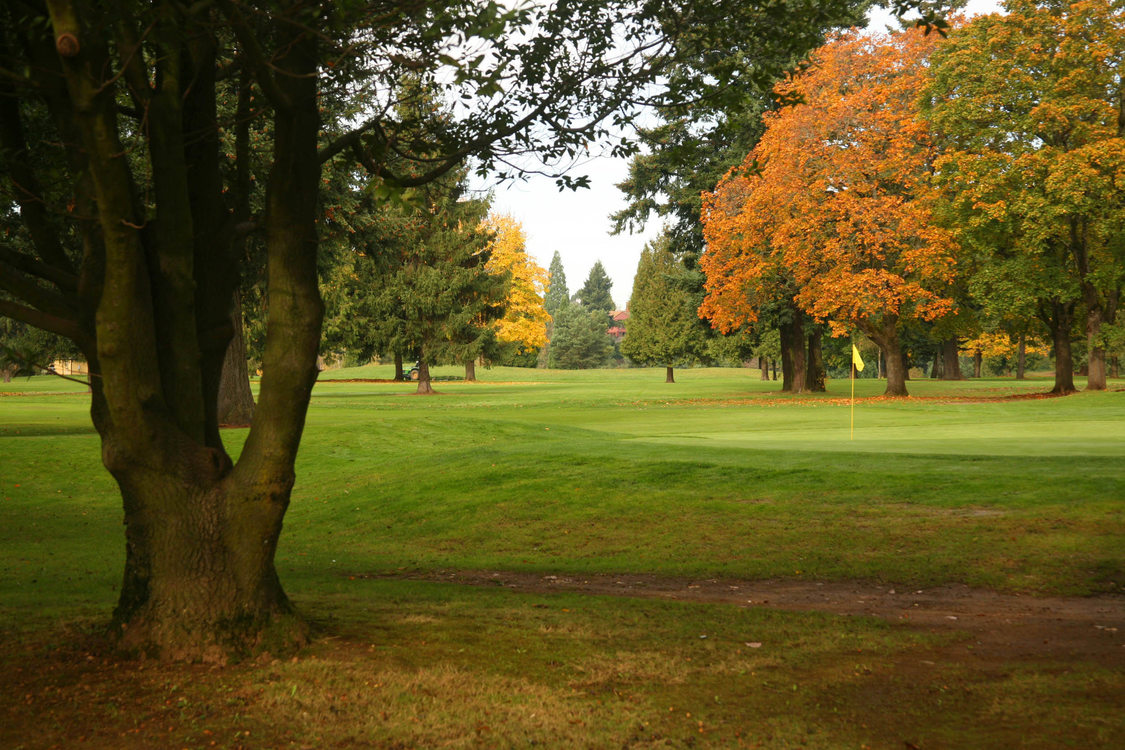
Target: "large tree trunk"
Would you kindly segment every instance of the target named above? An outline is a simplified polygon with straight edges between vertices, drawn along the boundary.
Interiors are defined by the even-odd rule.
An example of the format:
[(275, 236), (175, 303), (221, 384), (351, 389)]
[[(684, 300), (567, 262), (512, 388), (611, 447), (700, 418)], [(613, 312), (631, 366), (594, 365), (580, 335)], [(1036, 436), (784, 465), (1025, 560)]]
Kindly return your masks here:
[[(236, 274), (220, 270), (227, 245), (208, 236), (209, 220), (222, 200), (214, 174), (218, 159), (205, 159), (192, 173), (191, 201), (175, 185), (187, 168), (174, 119), (182, 94), (162, 91), (148, 112), (159, 231), (145, 236), (128, 229), (143, 223), (112, 190), (129, 180), (109, 173), (125, 167), (119, 149), (107, 155), (90, 146), (97, 164), (101, 223), (106, 228), (105, 288), (97, 319), (97, 354), (102, 377), (96, 380), (94, 418), (101, 434), (103, 461), (122, 489), (126, 529), (126, 568), (114, 622), (123, 647), (168, 658), (216, 661), (265, 649), (276, 653), (306, 642), (306, 626), (294, 613), (278, 579), (273, 557), (294, 481), (294, 463), (317, 370), (315, 365), (323, 312), (317, 281), (317, 194), (320, 181), (315, 37), (296, 26), (283, 28), (282, 53), (271, 58), (269, 71), (281, 96), (275, 102), (273, 162), (268, 181), (264, 215), (269, 315), (259, 405), (237, 465), (232, 466), (217, 431), (218, 376), (229, 339), (229, 307)], [(187, 76), (191, 91), (213, 92), (213, 87)], [(178, 207), (182, 199), (195, 216), (185, 219)], [(201, 111), (187, 94), (184, 110)], [(184, 242), (196, 245), (185, 254)]]
[(218, 394), (218, 420), (220, 424), (232, 426), (248, 426), (253, 418), (254, 401), (250, 386), (245, 341), (243, 333), (241, 303), (237, 291), (232, 298), (231, 322), (233, 334), (224, 358)]
[(890, 319), (877, 326), (862, 326), (862, 330), (879, 346), (886, 374), (887, 383), (884, 396), (900, 397), (909, 395), (906, 387), (907, 373), (907, 361), (899, 337), (897, 329), (897, 319)]
[(808, 334), (808, 349), (806, 382), (809, 392), (825, 392), (827, 376), (823, 359), (822, 344), (822, 333), (818, 325)]
[[(1101, 342), (1100, 334), (1102, 326), (1105, 321), (1105, 312), (1099, 303), (1096, 291), (1086, 293), (1088, 310), (1086, 320), (1087, 350), (1087, 383), (1086, 390), (1093, 391), (1107, 390), (1107, 381), (1106, 351)], [(1092, 298), (1095, 304), (1089, 303)]]
[(1049, 325), (1051, 333), (1055, 363), (1055, 374), (1054, 385), (1050, 393), (1062, 395), (1074, 393), (1076, 389), (1073, 376), (1073, 360), (1071, 347), (1072, 305), (1056, 301), (1052, 303), (1050, 314), (1046, 319)]
[(942, 380), (964, 380), (961, 372), (958, 341), (956, 337), (948, 339), (941, 342), (942, 376)]
[(907, 367), (906, 358), (901, 348), (896, 341), (895, 345), (889, 345), (884, 349), (887, 384), (884, 395), (889, 396), (909, 396), (906, 386)]
[(806, 343), (801, 312), (794, 311), (792, 322), (781, 324), (780, 329), (781, 352), (783, 377), (782, 392), (797, 393), (807, 392), (806, 382), (807, 368), (805, 352)]
[(253, 488), (231, 478), (231, 465), (224, 452), (193, 445), (175, 446), (177, 456), (164, 455), (165, 471), (155, 472), (146, 466), (133, 464), (114, 469), (125, 502), (127, 562), (120, 598), (113, 616), (121, 648), (178, 660), (224, 661), (264, 650), (274, 653), (284, 652), (307, 641), (307, 628), (294, 611), (281, 586), (273, 561), (289, 498), (290, 484)]
[(665, 383), (674, 383), (674, 377), (673, 366), (668, 365), (670, 366), (666, 366), (666, 378)]
[(475, 367), (475, 359), (470, 359), (465, 361), (464, 365), (465, 367), (465, 373), (464, 380), (467, 382), (477, 382)]
[(403, 358), (401, 352), (394, 352), (394, 381), (401, 381), (405, 379), (403, 362)]

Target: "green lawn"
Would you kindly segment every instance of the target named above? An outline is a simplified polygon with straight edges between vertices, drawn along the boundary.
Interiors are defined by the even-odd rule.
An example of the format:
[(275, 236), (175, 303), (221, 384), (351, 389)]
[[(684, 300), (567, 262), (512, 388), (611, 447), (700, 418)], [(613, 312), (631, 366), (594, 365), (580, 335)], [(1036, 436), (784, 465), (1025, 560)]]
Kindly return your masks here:
[[(314, 394), (277, 564), (291, 597), (322, 628), (321, 639), (298, 661), (248, 663), (220, 671), (103, 661), (82, 636), (111, 610), (124, 556), (120, 501), (101, 464), (82, 386), (53, 378), (22, 379), (0, 389), (0, 629), (11, 644), (0, 665), (22, 676), (1, 702), (36, 707), (46, 719), (35, 737), (0, 727), (0, 747), (48, 747), (84, 734), (95, 747), (216, 746), (606, 746), (918, 747), (1107, 746), (1124, 737), (1125, 677), (1105, 663), (1028, 658), (989, 664), (964, 656), (964, 634), (932, 632), (872, 619), (576, 594), (517, 594), (371, 576), (446, 569), (529, 571), (546, 574), (651, 573), (667, 576), (874, 582), (908, 588), (954, 583), (1028, 595), (1122, 594), (1125, 587), (1125, 390), (1117, 380), (1109, 392), (1040, 399), (1050, 380), (911, 381), (911, 400), (882, 400), (882, 381), (858, 380), (852, 438), (847, 381), (832, 382), (826, 395), (789, 398), (748, 370), (682, 369), (668, 386), (661, 369), (564, 372), (498, 368), (478, 371), (479, 383), (437, 382), (438, 397), (415, 397), (410, 384), (337, 382), (391, 376), (389, 366), (324, 372)], [(105, 701), (120, 707), (121, 717), (98, 729)], [(247, 431), (230, 429), (224, 434), (234, 453)]]

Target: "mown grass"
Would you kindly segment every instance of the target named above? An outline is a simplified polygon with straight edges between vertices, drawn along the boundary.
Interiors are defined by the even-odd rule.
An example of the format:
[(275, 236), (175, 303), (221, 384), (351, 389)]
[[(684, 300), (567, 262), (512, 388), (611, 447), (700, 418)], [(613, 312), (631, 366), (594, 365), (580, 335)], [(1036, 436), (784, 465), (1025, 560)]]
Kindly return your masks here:
[[(1062, 399), (1013, 398), (1047, 390), (1045, 381), (912, 382), (909, 401), (882, 401), (880, 381), (856, 381), (855, 439), (850, 439), (846, 381), (820, 397), (783, 397), (752, 370), (681, 370), (675, 386), (662, 383), (663, 370), (563, 372), (485, 369), (480, 383), (441, 382), (437, 398), (414, 397), (411, 385), (336, 381), (389, 377), (389, 367), (326, 372), (315, 390), (277, 565), (292, 598), (320, 627), (320, 641), (294, 661), (263, 660), (220, 670), (110, 661), (84, 635), (111, 610), (123, 559), (120, 501), (100, 461), (81, 386), (56, 380), (21, 380), (0, 402), (0, 620), (7, 644), (0, 669), (12, 675), (0, 746), (66, 746), (84, 735), (87, 746), (362, 747), (681, 747), (904, 747), (1109, 746), (1124, 736), (1125, 677), (1104, 665), (1037, 658), (987, 664), (973, 658), (962, 635), (930, 633), (871, 619), (572, 594), (525, 594), (369, 577), (403, 570), (496, 569), (550, 573), (641, 572), (677, 576), (875, 581), (919, 588), (952, 581), (1030, 595), (1122, 592), (1125, 579), (1125, 393), (1082, 394)], [(246, 431), (229, 429), (224, 435), (235, 452)]]

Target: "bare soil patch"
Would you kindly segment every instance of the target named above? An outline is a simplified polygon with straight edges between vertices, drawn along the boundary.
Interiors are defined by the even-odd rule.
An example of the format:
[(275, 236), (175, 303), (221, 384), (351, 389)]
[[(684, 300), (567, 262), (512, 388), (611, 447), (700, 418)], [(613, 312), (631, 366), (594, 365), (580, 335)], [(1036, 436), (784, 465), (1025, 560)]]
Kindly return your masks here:
[(695, 579), (639, 574), (558, 575), (501, 571), (453, 571), (400, 572), (380, 577), (449, 582), (462, 585), (500, 587), (523, 593), (573, 592), (596, 595), (656, 598), (802, 611), (815, 611), (848, 616), (870, 616), (927, 629), (963, 631), (971, 634), (976, 657), (995, 659), (1085, 659), (1125, 669), (1125, 597), (1115, 595), (1086, 597), (1048, 597), (1000, 593), (951, 583), (921, 590), (859, 582), (825, 582), (778, 580)]

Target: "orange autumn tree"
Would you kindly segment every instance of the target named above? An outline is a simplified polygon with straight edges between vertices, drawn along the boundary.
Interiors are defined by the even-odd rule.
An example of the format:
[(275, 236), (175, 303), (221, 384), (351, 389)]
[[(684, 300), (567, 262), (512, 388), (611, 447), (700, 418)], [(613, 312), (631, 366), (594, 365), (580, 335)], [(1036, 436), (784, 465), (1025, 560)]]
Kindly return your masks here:
[(886, 395), (906, 395), (906, 363), (899, 337), (904, 326), (916, 320), (933, 320), (954, 311), (954, 304), (948, 293), (955, 269), (955, 244), (949, 231), (935, 226), (930, 218), (935, 197), (931, 182), (935, 151), (926, 125), (919, 117), (915, 99), (926, 77), (926, 61), (941, 37), (912, 30), (881, 36), (846, 35), (815, 52), (806, 70), (776, 87), (779, 98), (800, 102), (767, 116), (767, 131), (739, 170), (730, 173), (705, 200), (704, 220), (709, 248), (701, 264), (708, 277), (706, 298), (700, 312), (721, 326), (750, 314), (779, 278), (792, 285), (794, 303), (819, 321), (828, 321), (837, 336), (858, 328), (883, 351), (887, 374)]
[(547, 325), (551, 319), (544, 306), (544, 295), (548, 280), (548, 273), (526, 254), (526, 236), (520, 223), (509, 215), (492, 213), (483, 224), (495, 237), (491, 249), (491, 257), (486, 267), (489, 272), (496, 274), (509, 273), (511, 282), (505, 315), (494, 324), (498, 341), (514, 344), (518, 355), (536, 351), (547, 344)]

